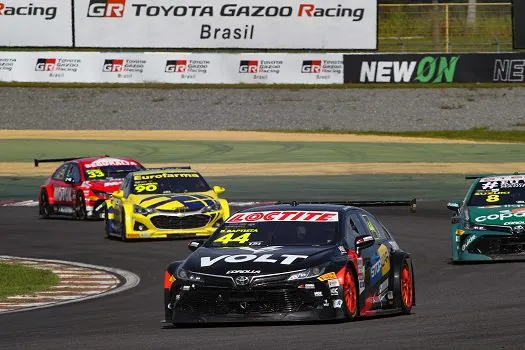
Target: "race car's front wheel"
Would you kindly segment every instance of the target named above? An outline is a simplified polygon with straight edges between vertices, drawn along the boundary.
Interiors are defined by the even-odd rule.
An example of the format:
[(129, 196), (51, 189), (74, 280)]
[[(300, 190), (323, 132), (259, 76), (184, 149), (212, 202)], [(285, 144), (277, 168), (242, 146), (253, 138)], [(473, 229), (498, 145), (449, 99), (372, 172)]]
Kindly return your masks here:
[(356, 280), (353, 271), (349, 268), (347, 268), (344, 275), (343, 290), (346, 315), (349, 320), (354, 320), (358, 315), (358, 311), (359, 307), (358, 302), (358, 297)]
[(87, 217), (87, 212), (84, 197), (82, 193), (83, 192), (78, 192), (76, 196), (75, 207), (74, 215), (77, 220), (85, 220)]
[(41, 218), (44, 219), (48, 219), (50, 215), (50, 206), (49, 204), (47, 195), (45, 191), (40, 192), (39, 209), (39, 213)]

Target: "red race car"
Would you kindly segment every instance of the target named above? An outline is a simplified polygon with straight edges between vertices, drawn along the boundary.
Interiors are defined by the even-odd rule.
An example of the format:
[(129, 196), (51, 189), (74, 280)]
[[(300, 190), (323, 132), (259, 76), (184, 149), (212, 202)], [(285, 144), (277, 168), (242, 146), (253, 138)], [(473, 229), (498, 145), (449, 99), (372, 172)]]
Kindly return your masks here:
[(117, 158), (106, 156), (104, 157), (76, 158), (48, 159), (34, 159), (34, 165), (38, 167), (39, 163), (63, 162), (40, 188), (39, 195), (39, 213), (41, 218), (48, 218), (53, 215), (68, 215), (80, 220), (91, 218), (103, 218), (105, 201), (114, 191), (118, 190), (125, 176), (131, 172), (146, 169), (143, 165), (131, 158)]

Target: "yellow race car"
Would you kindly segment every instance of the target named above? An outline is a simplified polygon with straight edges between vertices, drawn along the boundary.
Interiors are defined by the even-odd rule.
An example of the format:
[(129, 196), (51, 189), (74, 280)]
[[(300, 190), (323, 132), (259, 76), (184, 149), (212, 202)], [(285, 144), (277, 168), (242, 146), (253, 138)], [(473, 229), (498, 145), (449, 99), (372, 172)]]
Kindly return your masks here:
[(230, 209), (227, 200), (219, 197), (225, 190), (222, 186), (216, 186), (210, 187), (203, 177), (197, 172), (188, 167), (179, 167), (175, 168), (160, 168), (134, 172), (127, 175), (119, 190), (113, 193), (106, 202), (105, 227), (108, 238), (117, 237), (122, 240), (152, 238), (185, 237), (208, 236), (230, 215)]

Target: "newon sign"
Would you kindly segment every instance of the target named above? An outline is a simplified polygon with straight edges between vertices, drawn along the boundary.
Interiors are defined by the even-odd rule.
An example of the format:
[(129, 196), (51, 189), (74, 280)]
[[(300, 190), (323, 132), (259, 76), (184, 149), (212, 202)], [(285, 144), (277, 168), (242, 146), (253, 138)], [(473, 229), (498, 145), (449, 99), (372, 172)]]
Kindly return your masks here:
[(259, 0), (216, 0), (212, 2), (195, 0), (85, 0), (75, 2), (75, 17), (76, 47), (148, 48), (233, 48), (256, 49), (346, 49), (375, 50), (377, 46), (377, 0), (275, 0), (270, 2)]
[(68, 47), (72, 46), (73, 39), (72, 26), (72, 10), (71, 1), (61, 0), (40, 0), (36, 1), (26, 0), (0, 0), (0, 46), (9, 47)]

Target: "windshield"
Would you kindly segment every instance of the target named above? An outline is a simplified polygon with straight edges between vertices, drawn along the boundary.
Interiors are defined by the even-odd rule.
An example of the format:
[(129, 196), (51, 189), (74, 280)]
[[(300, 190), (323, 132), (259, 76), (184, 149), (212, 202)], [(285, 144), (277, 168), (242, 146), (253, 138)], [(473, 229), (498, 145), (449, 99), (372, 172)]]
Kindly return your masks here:
[(525, 175), (517, 175), (513, 176), (507, 176), (484, 178), (479, 181), (468, 203), (469, 206), (483, 206), (502, 205), (525, 204)]
[(142, 175), (134, 175), (134, 181), (132, 191), (133, 194), (167, 194), (176, 193), (199, 192), (204, 192), (210, 190), (209, 186), (203, 178), (197, 173), (165, 173)]
[(247, 246), (255, 248), (259, 246), (323, 246), (336, 244), (338, 233), (338, 212), (308, 211), (270, 211), (268, 212), (252, 212), (238, 213), (231, 216), (223, 226), (213, 234), (206, 244), (207, 247), (224, 247)]
[(122, 165), (118, 166), (103, 166), (92, 168), (86, 168), (84, 172), (86, 180), (97, 180), (118, 179), (123, 178), (129, 173), (135, 171), (143, 170), (143, 167), (136, 165)]

